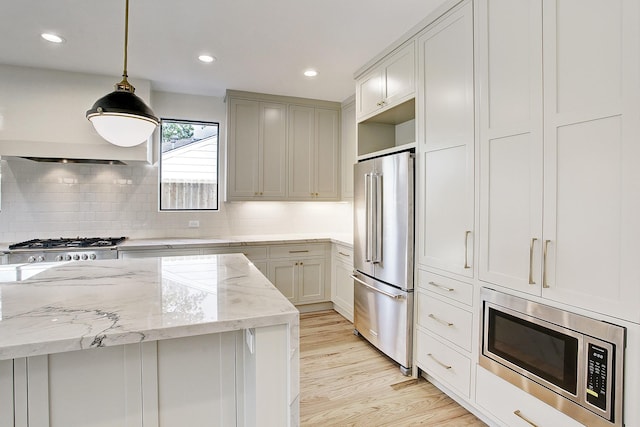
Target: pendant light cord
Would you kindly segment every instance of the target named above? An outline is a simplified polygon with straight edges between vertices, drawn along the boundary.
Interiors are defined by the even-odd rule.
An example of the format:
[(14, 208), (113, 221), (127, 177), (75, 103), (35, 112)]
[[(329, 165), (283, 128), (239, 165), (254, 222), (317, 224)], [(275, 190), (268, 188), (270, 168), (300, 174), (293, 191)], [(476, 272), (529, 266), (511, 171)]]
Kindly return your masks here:
[(126, 81), (127, 76), (128, 78), (127, 71), (127, 61), (128, 39), (128, 31), (129, 9), (129, 0), (126, 0), (125, 22), (125, 26), (124, 49), (124, 60), (123, 77)]
[(135, 92), (135, 87), (128, 82), (127, 78), (128, 76), (127, 71), (128, 49), (128, 33), (129, 11), (129, 0), (126, 0), (125, 19), (124, 56), (124, 64), (123, 68), (122, 81), (115, 85), (115, 89), (118, 91), (125, 91), (133, 93)]

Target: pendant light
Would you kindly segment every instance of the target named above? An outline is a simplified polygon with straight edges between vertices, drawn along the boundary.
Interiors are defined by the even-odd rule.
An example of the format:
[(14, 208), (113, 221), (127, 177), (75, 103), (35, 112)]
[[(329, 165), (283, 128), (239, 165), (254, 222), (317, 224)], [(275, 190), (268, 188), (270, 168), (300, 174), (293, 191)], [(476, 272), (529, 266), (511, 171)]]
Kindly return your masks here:
[(114, 86), (115, 90), (96, 101), (91, 109), (86, 112), (86, 116), (100, 136), (112, 144), (123, 147), (131, 147), (139, 144), (147, 140), (159, 123), (159, 120), (141, 98), (134, 94), (135, 89), (127, 80), (127, 56), (129, 0), (126, 0), (125, 27), (123, 80)]

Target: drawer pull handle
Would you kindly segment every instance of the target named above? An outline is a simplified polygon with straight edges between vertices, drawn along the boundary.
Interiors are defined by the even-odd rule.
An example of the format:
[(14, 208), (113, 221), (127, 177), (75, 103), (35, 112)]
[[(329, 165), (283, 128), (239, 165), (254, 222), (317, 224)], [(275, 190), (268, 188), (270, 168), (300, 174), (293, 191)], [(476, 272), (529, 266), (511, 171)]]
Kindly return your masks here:
[(349, 257), (350, 255), (346, 253), (342, 252), (338, 252), (338, 254), (346, 257)]
[(465, 231), (464, 251), (464, 269), (468, 269), (472, 267), (468, 264), (468, 240), (469, 236), (471, 233), (471, 231)]
[(520, 410), (516, 410), (512, 413), (524, 421), (529, 424), (533, 427), (538, 427), (537, 424), (536, 424), (531, 421), (526, 417), (523, 415), (522, 414)]
[(450, 327), (454, 325), (453, 323), (447, 322), (435, 316), (434, 314), (430, 313), (428, 316), (428, 317), (445, 326)]
[(529, 283), (530, 285), (534, 285), (537, 283), (534, 281), (533, 274), (533, 269), (534, 247), (535, 243), (537, 240), (537, 238), (532, 238), (530, 243), (529, 260)]
[(445, 364), (440, 361), (430, 353), (429, 352), (428, 356), (432, 359), (438, 364), (444, 368), (448, 370), (452, 368), (452, 366), (448, 365)]
[(549, 288), (549, 286), (547, 280), (547, 262), (548, 246), (551, 241), (552, 240), (546, 240), (544, 241), (543, 254), (543, 288)]
[(431, 281), (427, 283), (429, 284), (428, 285), (442, 289), (448, 292), (452, 292), (456, 290), (454, 288), (450, 288), (436, 283), (432, 281)]
[(294, 253), (307, 253), (310, 251), (308, 250), (289, 250), (289, 253), (293, 254)]

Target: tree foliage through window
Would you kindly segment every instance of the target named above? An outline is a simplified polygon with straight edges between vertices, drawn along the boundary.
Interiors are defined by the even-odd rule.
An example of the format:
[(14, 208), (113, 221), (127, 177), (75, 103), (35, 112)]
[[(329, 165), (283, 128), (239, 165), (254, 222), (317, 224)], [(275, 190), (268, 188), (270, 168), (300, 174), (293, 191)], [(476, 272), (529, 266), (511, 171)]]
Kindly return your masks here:
[(180, 123), (170, 122), (162, 125), (162, 140), (165, 141), (188, 139), (192, 137), (194, 133), (194, 128), (192, 124), (186, 123)]

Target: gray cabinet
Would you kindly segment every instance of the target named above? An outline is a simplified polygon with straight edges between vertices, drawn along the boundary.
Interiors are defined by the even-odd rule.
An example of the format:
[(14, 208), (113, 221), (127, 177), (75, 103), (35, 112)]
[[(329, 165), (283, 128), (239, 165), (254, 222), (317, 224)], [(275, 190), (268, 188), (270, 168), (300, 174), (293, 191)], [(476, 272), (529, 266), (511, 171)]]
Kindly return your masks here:
[(235, 91), (227, 91), (228, 136), (227, 191), (228, 200), (339, 200), (340, 180), (340, 104), (335, 102)]

